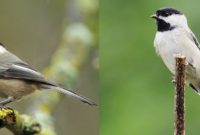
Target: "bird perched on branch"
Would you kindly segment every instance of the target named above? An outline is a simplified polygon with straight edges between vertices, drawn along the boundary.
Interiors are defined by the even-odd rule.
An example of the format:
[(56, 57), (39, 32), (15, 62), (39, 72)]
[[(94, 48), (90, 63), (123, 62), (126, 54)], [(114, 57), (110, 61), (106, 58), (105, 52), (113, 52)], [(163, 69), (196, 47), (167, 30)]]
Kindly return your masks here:
[(68, 89), (62, 87), (57, 84), (56, 83), (46, 79), (43, 75), (35, 70), (29, 65), (13, 54), (6, 49), (3, 44), (0, 43), (0, 97), (5, 98), (7, 98), (5, 100), (1, 101), (0, 102), (0, 106), (3, 106), (20, 98), (29, 94), (30, 94), (36, 90), (49, 89), (56, 90), (67, 95), (74, 97), (80, 100), (85, 103), (89, 104), (90, 105), (96, 105), (96, 104), (87, 98), (76, 93)]
[(181, 12), (173, 8), (162, 8), (158, 10), (157, 9), (156, 14), (155, 14), (151, 16), (152, 18), (156, 20), (157, 28), (157, 30), (154, 42), (154, 46), (156, 50), (156, 51), (160, 56), (169, 70), (174, 74), (175, 74), (175, 56), (178, 55), (184, 55), (186, 58), (186, 83), (191, 87), (199, 94), (200, 92), (200, 47), (199, 43), (197, 39), (189, 27), (187, 23), (187, 19), (185, 15)]

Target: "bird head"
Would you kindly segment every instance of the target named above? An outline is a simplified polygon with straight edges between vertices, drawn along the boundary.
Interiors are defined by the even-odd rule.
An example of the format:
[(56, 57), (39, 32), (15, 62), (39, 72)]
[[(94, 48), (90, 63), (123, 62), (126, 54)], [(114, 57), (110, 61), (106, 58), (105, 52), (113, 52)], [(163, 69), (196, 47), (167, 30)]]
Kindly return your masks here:
[(177, 10), (173, 8), (162, 8), (158, 10), (157, 9), (156, 14), (152, 15), (151, 18), (155, 19), (157, 24), (158, 30), (159, 31), (165, 31), (170, 30), (177, 27), (188, 27), (187, 24), (187, 20), (184, 14)]

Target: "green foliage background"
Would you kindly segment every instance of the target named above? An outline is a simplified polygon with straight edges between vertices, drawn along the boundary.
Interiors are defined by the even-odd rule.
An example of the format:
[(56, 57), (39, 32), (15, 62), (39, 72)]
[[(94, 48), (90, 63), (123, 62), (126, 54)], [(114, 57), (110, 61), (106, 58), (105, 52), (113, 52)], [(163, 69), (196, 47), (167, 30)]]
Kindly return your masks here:
[[(101, 89), (100, 94), (101, 100), (100, 119), (100, 131), (102, 135), (166, 135), (173, 134), (173, 120), (174, 116), (173, 112), (174, 94), (174, 88), (171, 82), (172, 76), (161, 60), (156, 54), (153, 45), (154, 36), (156, 31), (155, 22), (148, 17), (153, 14), (159, 7), (174, 7), (184, 12), (187, 16), (189, 25), (198, 38), (200, 35), (200, 21), (199, 10), (200, 1), (196, 0), (184, 0), (180, 1), (168, 0), (164, 1), (156, 0), (125, 0), (101, 0), (100, 5), (100, 58), (101, 71), (100, 76)], [(191, 135), (196, 135), (200, 133), (200, 97), (188, 87), (186, 89), (186, 134)]]

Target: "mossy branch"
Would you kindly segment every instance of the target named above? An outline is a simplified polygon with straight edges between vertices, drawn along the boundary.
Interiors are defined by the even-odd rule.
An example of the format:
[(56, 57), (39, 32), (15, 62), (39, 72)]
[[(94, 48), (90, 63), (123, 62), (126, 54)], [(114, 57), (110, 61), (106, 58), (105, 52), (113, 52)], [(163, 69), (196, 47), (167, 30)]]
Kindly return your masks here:
[(10, 108), (0, 108), (0, 128), (6, 127), (7, 128), (16, 135), (31, 135), (40, 133), (41, 129), (41, 127), (39, 123), (31, 117), (27, 115), (21, 115), (16, 111)]

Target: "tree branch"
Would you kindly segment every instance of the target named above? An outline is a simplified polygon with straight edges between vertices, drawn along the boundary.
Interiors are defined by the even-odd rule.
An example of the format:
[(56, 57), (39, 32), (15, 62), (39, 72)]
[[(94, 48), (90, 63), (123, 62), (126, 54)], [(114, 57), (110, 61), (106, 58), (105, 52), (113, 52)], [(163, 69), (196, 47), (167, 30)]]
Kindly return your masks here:
[(1, 128), (5, 127), (7, 128), (16, 135), (31, 135), (35, 134), (40, 133), (41, 129), (41, 127), (39, 123), (37, 122), (31, 117), (27, 115), (21, 115), (16, 111), (10, 108), (1, 108), (0, 111), (0, 126)]
[(185, 77), (185, 63), (186, 57), (181, 55), (179, 55), (175, 58), (176, 60), (176, 71), (175, 75), (176, 83), (176, 87), (175, 104), (175, 130), (174, 135), (185, 135), (184, 122), (184, 109), (185, 111), (184, 106), (185, 108), (184, 99), (184, 93)]

